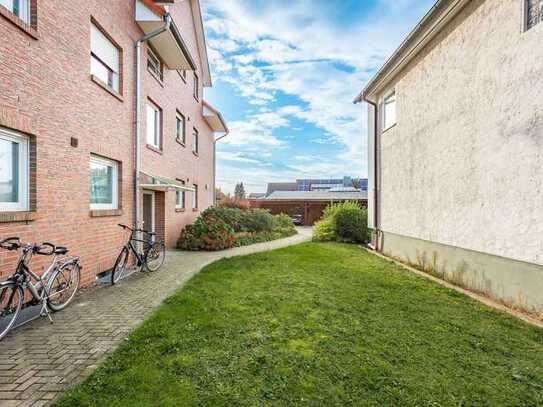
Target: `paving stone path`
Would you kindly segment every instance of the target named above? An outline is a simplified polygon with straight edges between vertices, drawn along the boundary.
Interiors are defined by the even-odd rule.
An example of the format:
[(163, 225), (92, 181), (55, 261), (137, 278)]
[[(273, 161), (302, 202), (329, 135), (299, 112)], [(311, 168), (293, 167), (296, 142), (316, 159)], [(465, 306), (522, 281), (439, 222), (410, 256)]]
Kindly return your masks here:
[(299, 234), (285, 239), (212, 253), (172, 251), (168, 253), (165, 264), (161, 270), (153, 274), (138, 272), (115, 286), (97, 286), (83, 290), (66, 310), (53, 315), (54, 324), (50, 324), (46, 318), (40, 318), (12, 331), (0, 344), (0, 406), (40, 406), (50, 404), (63, 390), (87, 377), (108, 354), (167, 297), (180, 287), (204, 266), (222, 258), (254, 253), (297, 244), (310, 239), (311, 228), (299, 228)]

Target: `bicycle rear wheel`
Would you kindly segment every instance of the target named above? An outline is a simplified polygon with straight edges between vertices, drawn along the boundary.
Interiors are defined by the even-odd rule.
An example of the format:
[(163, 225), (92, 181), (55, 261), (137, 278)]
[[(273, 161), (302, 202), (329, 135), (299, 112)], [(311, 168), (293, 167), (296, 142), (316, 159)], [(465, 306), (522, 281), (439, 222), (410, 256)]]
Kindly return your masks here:
[(146, 270), (150, 272), (154, 272), (158, 270), (163, 264), (165, 259), (165, 245), (161, 242), (154, 242), (149, 249), (145, 258), (145, 266)]
[(5, 284), (0, 287), (0, 340), (12, 329), (16, 321), (22, 306), (24, 296), (22, 288), (14, 284)]
[(111, 284), (113, 285), (120, 281), (125, 274), (127, 262), (128, 262), (129, 254), (128, 248), (125, 246), (122, 250), (117, 259), (111, 275)]
[(78, 263), (70, 263), (59, 268), (53, 275), (48, 286), (47, 293), (48, 297), (47, 302), (50, 309), (55, 312), (63, 309), (71, 302), (79, 288), (80, 282), (80, 267)]

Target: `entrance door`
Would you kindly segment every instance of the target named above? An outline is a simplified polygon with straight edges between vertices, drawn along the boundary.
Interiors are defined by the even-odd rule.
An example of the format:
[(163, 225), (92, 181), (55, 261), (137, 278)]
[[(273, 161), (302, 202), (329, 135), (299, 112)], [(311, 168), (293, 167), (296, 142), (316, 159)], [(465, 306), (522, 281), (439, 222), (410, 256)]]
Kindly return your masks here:
[(155, 209), (155, 200), (154, 193), (150, 191), (149, 192), (145, 191), (143, 195), (143, 229), (150, 232), (155, 232), (155, 221), (154, 217)]

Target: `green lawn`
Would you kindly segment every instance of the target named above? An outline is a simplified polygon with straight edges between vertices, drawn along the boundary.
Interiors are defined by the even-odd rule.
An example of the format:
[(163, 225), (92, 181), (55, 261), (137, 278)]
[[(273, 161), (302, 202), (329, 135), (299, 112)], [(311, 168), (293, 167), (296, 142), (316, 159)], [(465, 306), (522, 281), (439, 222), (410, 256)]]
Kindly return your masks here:
[(467, 297), (404, 271), (397, 266), (349, 245), (308, 243), (277, 251), (219, 261), (206, 268), (166, 302), (87, 380), (67, 393), (58, 406), (128, 406), (303, 405), (447, 406), (451, 405), (526, 406), (543, 405), (543, 331), (485, 306)]

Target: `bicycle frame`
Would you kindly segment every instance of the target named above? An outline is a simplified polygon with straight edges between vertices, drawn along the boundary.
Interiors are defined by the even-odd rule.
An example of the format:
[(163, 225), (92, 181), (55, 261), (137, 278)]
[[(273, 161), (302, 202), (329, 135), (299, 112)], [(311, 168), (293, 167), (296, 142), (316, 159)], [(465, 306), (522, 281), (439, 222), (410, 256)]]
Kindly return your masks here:
[[(148, 240), (136, 238), (134, 235), (136, 233), (132, 230), (130, 238), (126, 246), (132, 251), (138, 262), (138, 265), (143, 265), (145, 260), (146, 255), (148, 248), (150, 248), (153, 242)], [(142, 253), (139, 252), (137, 246), (134, 242), (143, 243), (144, 247)]]

